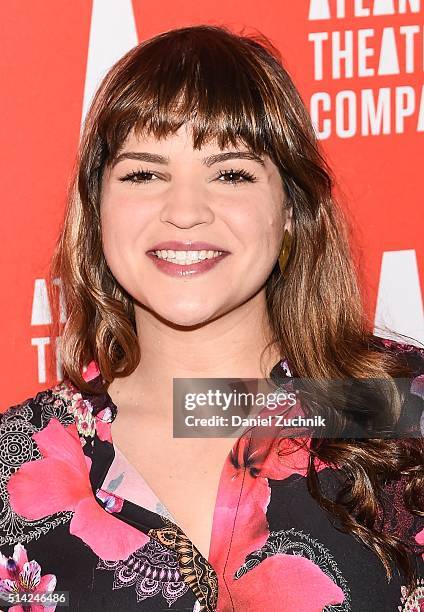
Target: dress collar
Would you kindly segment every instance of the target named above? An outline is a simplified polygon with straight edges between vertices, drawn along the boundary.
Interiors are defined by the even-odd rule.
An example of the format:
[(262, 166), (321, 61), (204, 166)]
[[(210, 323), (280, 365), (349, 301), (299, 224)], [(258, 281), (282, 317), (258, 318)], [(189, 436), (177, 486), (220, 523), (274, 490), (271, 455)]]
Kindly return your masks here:
[[(271, 369), (269, 376), (272, 381), (278, 386), (287, 383), (293, 379), (293, 369), (290, 365), (287, 356), (283, 359), (280, 359)], [(101, 390), (103, 385), (99, 367), (94, 359), (86, 366), (82, 370), (82, 374), (85, 381), (90, 383), (94, 390)], [(112, 399), (107, 392), (99, 396), (97, 400), (92, 401), (93, 407), (93, 414), (97, 415), (102, 409), (106, 405), (110, 407), (112, 412), (116, 414), (117, 408)], [(115, 417), (115, 414), (111, 420), (112, 422)]]
[(274, 383), (279, 386), (288, 382), (293, 379), (294, 375), (294, 368), (291, 366), (287, 356), (276, 363), (272, 368), (269, 376)]
[[(92, 406), (92, 415), (105, 422), (113, 422), (116, 417), (118, 408), (106, 390), (99, 395), (93, 394), (90, 398), (90, 402)], [(293, 374), (294, 370), (286, 356), (277, 362), (270, 370), (269, 378), (279, 387), (290, 382), (293, 378)], [(96, 361), (92, 360), (87, 366), (83, 368), (83, 377), (86, 382), (89, 382), (91, 387), (95, 390), (102, 391), (103, 385), (103, 381), (101, 375), (100, 370)]]
[[(115, 457), (115, 450), (111, 433), (111, 424), (117, 416), (118, 409), (104, 388), (102, 376), (96, 362), (91, 361), (82, 373), (84, 378), (97, 393), (87, 393), (70, 387), (72, 395), (72, 409), (84, 454), (91, 459), (89, 474), (90, 485), (96, 502), (105, 510), (132, 527), (134, 527), (161, 545), (166, 547), (176, 554), (181, 573), (185, 575), (184, 581), (189, 585), (200, 604), (202, 610), (215, 610), (218, 591), (218, 574), (222, 564), (219, 557), (226, 552), (221, 550), (223, 540), (215, 521), (211, 537), (214, 548), (210, 550), (214, 564), (203, 557), (179, 526), (162, 515), (102, 488), (105, 479)], [(253, 457), (264, 465), (272, 459), (271, 450), (275, 440), (253, 439), (248, 429), (235, 443), (234, 450), (227, 458), (220, 476), (219, 501), (236, 499), (238, 503), (230, 504), (235, 515), (231, 520), (235, 523), (237, 513), (239, 509), (242, 490), (246, 483), (257, 483), (256, 476), (259, 468), (255, 468)], [(286, 359), (277, 362), (271, 370), (269, 377), (278, 386), (291, 380), (291, 371)], [(233, 477), (240, 473), (239, 479)], [(245, 497), (249, 495), (246, 490)]]

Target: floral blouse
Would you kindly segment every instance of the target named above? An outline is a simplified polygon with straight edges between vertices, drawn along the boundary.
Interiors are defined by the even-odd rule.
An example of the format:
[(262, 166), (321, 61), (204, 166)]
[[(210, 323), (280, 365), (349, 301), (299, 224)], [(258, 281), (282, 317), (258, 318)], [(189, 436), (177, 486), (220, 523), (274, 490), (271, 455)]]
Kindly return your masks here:
[[(277, 436), (254, 438), (250, 427), (236, 441), (223, 466), (215, 506), (209, 558), (203, 557), (138, 472), (111, 439), (111, 424), (119, 410), (107, 393), (100, 395), (82, 392), (66, 379), (3, 413), (0, 422), (0, 595), (0, 610), (43, 612), (53, 612), (64, 604), (53, 595), (67, 591), (69, 611), (151, 612), (169, 610), (196, 612), (391, 612), (424, 610), (424, 518), (408, 513), (402, 502), (402, 479), (387, 484), (379, 515), (385, 532), (406, 540), (414, 554), (418, 576), (414, 591), (407, 597), (405, 577), (397, 570), (388, 583), (382, 562), (359, 539), (339, 529), (338, 521), (319, 507), (308, 491), (305, 478), (308, 462), (307, 447), (280, 458), (277, 454)], [(415, 370), (402, 408), (424, 414), (424, 350), (411, 345), (376, 338), (383, 350), (392, 350), (406, 357)], [(318, 475), (324, 494), (335, 494), (340, 484), (336, 470), (318, 461)], [(286, 359), (274, 365), (269, 378), (286, 389), (294, 377)], [(93, 389), (103, 383), (95, 361), (83, 372)], [(28, 594), (28, 599), (6, 604), (7, 594)]]

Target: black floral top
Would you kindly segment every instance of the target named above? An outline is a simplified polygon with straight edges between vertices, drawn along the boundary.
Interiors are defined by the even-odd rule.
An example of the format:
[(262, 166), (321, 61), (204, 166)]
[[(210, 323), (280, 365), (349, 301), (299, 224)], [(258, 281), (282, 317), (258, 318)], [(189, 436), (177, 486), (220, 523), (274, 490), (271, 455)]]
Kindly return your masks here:
[[(111, 424), (118, 410), (108, 394), (99, 395), (82, 393), (68, 379), (5, 411), (0, 420), (0, 594), (0, 611), (8, 609), (7, 596), (15, 597), (11, 611), (52, 612), (63, 605), (61, 597), (67, 593), (67, 608), (73, 612), (134, 611), (151, 612), (167, 610), (237, 612), (387, 612), (424, 611), (424, 519), (406, 511), (402, 498), (403, 479), (388, 484), (379, 511), (384, 531), (406, 540), (414, 554), (418, 576), (415, 591), (406, 597), (405, 577), (397, 571), (389, 583), (379, 558), (357, 538), (341, 530), (336, 518), (322, 510), (308, 492), (305, 479), (308, 461), (307, 447), (281, 458), (277, 454), (277, 438), (253, 438), (251, 428), (237, 439), (223, 466), (217, 495), (208, 560), (198, 551), (148, 485), (111, 440)], [(402, 408), (424, 413), (424, 349), (378, 338), (383, 349), (402, 353), (414, 367), (414, 374)], [(319, 461), (318, 476), (325, 494), (336, 493), (340, 483), (335, 470)], [(278, 384), (289, 384), (293, 374), (286, 359), (273, 367), (270, 377)], [(83, 374), (94, 388), (102, 382), (96, 363), (92, 362)]]

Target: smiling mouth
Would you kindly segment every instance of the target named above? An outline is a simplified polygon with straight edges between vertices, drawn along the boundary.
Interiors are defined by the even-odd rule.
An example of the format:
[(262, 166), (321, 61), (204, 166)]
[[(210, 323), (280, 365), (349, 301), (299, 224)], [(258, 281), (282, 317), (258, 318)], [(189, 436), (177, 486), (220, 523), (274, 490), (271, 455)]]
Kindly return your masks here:
[(161, 250), (150, 251), (149, 253), (164, 261), (165, 261), (182, 266), (192, 265), (208, 259), (214, 259), (224, 254), (224, 251), (202, 250), (181, 250), (163, 249)]

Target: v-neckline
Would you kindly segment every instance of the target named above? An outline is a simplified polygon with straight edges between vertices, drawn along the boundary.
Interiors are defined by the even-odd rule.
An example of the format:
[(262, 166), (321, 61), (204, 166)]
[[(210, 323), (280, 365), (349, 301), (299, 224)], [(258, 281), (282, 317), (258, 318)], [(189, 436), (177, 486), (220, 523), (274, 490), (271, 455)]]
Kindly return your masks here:
[[(106, 490), (142, 507), (155, 512), (160, 515), (168, 518), (176, 523), (175, 517), (172, 514), (169, 509), (160, 498), (142, 473), (137, 469), (118, 445), (114, 441), (115, 456), (109, 468), (102, 486), (103, 490)], [(116, 489), (116, 492), (109, 487), (110, 483), (117, 477), (118, 473), (121, 469), (129, 470), (129, 476), (130, 480), (134, 480), (134, 484), (139, 485), (142, 489), (141, 499), (145, 498), (145, 505), (135, 500), (137, 499), (130, 499), (123, 493), (119, 483)], [(124, 476), (124, 481), (128, 483), (128, 475), (126, 472)], [(157, 509), (158, 505), (163, 508), (163, 513)], [(117, 464), (115, 470), (118, 470), (113, 474), (115, 461)], [(148, 497), (150, 497), (151, 504), (148, 503)], [(156, 509), (151, 508), (155, 504)]]
[[(92, 463), (90, 471), (90, 479), (92, 488), (95, 496), (98, 490), (107, 491), (103, 487), (108, 473), (116, 457), (111, 425), (117, 416), (119, 408), (113, 401), (107, 390), (102, 396), (96, 398), (92, 413), (96, 420), (94, 443), (94, 449), (92, 455)], [(224, 484), (223, 480), (226, 464), (234, 447), (244, 436), (248, 437), (250, 429), (236, 440), (226, 456), (220, 471), (215, 500), (211, 531), (209, 540), (208, 553), (207, 557), (199, 550), (178, 523), (168, 518), (187, 539), (190, 544), (197, 552), (203, 560), (203, 562), (208, 564), (213, 572), (209, 561), (213, 545), (216, 528), (216, 514), (220, 490)], [(117, 514), (118, 518), (125, 519), (126, 515), (125, 510), (131, 510), (131, 516), (139, 509), (153, 517), (166, 521), (167, 517), (157, 512), (117, 494), (125, 503), (121, 511)], [(99, 420), (103, 423), (107, 423), (109, 441), (105, 445), (98, 436), (97, 429)], [(146, 484), (161, 504), (166, 508), (165, 504), (146, 481), (144, 476), (126, 457), (124, 452), (120, 449), (128, 464)], [(94, 386), (100, 386), (102, 382), (100, 374), (90, 381)], [(84, 398), (92, 401), (93, 396), (82, 394)], [(236, 513), (233, 518), (236, 519)]]
[[(92, 414), (96, 418), (95, 437), (99, 442), (98, 431), (99, 421), (108, 427), (109, 445), (99, 453), (93, 453), (94, 457), (90, 472), (91, 485), (94, 493), (104, 485), (109, 470), (115, 459), (115, 444), (112, 438), (111, 429), (112, 422), (116, 419), (119, 408), (105, 388), (97, 362), (93, 360), (83, 370), (84, 379), (96, 389), (104, 391), (100, 395), (81, 393), (82, 397), (89, 400), (93, 407)], [(226, 464), (230, 459), (231, 453), (243, 437), (247, 436), (256, 427), (252, 426), (247, 429), (237, 438), (227, 454), (221, 467), (216, 494), (207, 557), (200, 552), (178, 524), (174, 523), (191, 543), (205, 561), (209, 563), (214, 536), (215, 528), (217, 504), (224, 474)], [(271, 369), (269, 377), (278, 387), (287, 383), (293, 379), (293, 368), (287, 357), (278, 361)], [(172, 515), (150, 484), (146, 481), (144, 476), (127, 458), (123, 450), (119, 449), (130, 467), (147, 486), (155, 497), (166, 509)], [(158, 517), (165, 517), (159, 513), (118, 495), (125, 503), (152, 513)]]
[[(89, 477), (92, 490), (97, 502), (106, 510), (109, 496), (118, 497), (120, 501), (120, 509), (116, 512), (109, 510), (116, 517), (141, 531), (175, 553), (182, 562), (181, 567), (185, 567), (182, 579), (187, 582), (201, 604), (201, 610), (212, 611), (216, 609), (218, 586), (218, 576), (209, 559), (218, 553), (215, 540), (219, 541), (217, 512), (221, 495), (225, 484), (223, 480), (227, 464), (230, 460), (232, 450), (246, 437), (245, 449), (248, 453), (252, 437), (251, 432), (254, 427), (248, 429), (235, 441), (227, 456), (221, 469), (215, 501), (207, 558), (201, 553), (179, 525), (163, 515), (122, 497), (102, 489), (108, 472), (115, 458), (115, 448), (111, 433), (111, 424), (118, 414), (118, 407), (104, 388), (104, 383), (96, 362), (92, 361), (84, 370), (84, 378), (95, 389), (100, 390), (100, 394), (84, 392), (73, 387), (74, 393), (90, 406), (91, 417), (95, 419), (94, 434), (90, 444), (83, 452), (91, 458)], [(271, 370), (270, 377), (277, 386), (289, 382), (292, 378), (292, 371), (287, 359), (278, 361)], [(231, 494), (236, 498), (241, 496), (247, 465), (243, 465), (239, 484), (239, 491), (232, 489)], [(234, 526), (239, 508), (237, 503), (231, 519)], [(129, 464), (144, 481), (144, 476), (127, 460)], [(78, 431), (83, 447), (85, 442), (83, 433)], [(225, 571), (226, 561), (221, 571)], [(228, 551), (231, 546), (231, 540), (228, 544)], [(157, 499), (162, 502), (152, 489)]]
[[(216, 499), (209, 545), (209, 555), (206, 559), (178, 524), (157, 512), (139, 505), (123, 497), (108, 494), (102, 487), (115, 457), (115, 449), (111, 434), (110, 425), (116, 417), (118, 408), (107, 393), (96, 395), (79, 392), (81, 399), (90, 402), (92, 414), (96, 420), (92, 442), (84, 452), (91, 458), (91, 465), (89, 474), (90, 484), (96, 500), (103, 508), (117, 518), (141, 531), (161, 545), (172, 551), (177, 557), (181, 578), (193, 592), (200, 605), (199, 612), (215, 612), (218, 598), (218, 574), (208, 559), (210, 555), (215, 536), (215, 517), (217, 505)], [(119, 500), (117, 513), (106, 509), (111, 497)], [(97, 376), (89, 382), (96, 386), (102, 384), (101, 377)], [(217, 493), (218, 498), (224, 470), (223, 466)], [(99, 437), (99, 426), (103, 428), (102, 434), (103, 440)], [(83, 433), (78, 431), (79, 438), (83, 441)], [(236, 521), (238, 507), (232, 518)], [(139, 476), (144, 477), (136, 470)]]

